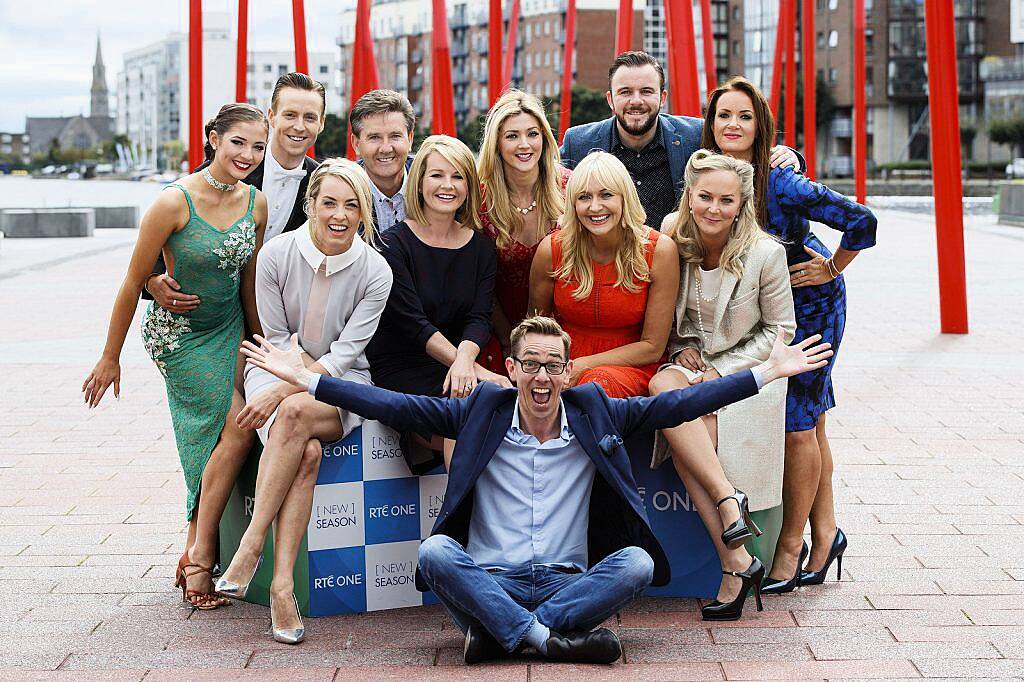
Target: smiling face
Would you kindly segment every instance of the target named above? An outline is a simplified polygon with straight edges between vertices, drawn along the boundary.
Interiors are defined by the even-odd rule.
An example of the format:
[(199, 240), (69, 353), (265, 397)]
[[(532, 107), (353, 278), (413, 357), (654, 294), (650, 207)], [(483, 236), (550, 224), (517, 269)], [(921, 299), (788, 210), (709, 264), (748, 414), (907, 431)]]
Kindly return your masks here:
[(604, 186), (594, 173), (586, 185), (574, 198), (574, 206), (579, 223), (595, 238), (606, 235), (620, 228), (623, 209), (623, 199), (621, 195)]
[(425, 163), (426, 167), (420, 189), (426, 209), (442, 214), (451, 214), (456, 212), (466, 200), (468, 193), (468, 184), (464, 176), (446, 159), (440, 153), (434, 152), (428, 156)]
[(407, 129), (405, 116), (397, 111), (366, 116), (361, 122), (361, 128), (359, 136), (352, 135), (352, 140), (358, 155), (363, 161), (366, 172), (377, 187), (394, 184), (395, 178), (400, 178), (405, 169), (405, 162), (413, 143), (413, 132)]
[(268, 134), (266, 125), (261, 121), (241, 121), (229, 128), (223, 135), (219, 135), (215, 130), (210, 132), (209, 141), (216, 150), (213, 162), (223, 174), (229, 176), (235, 180), (242, 180), (263, 160), (267, 145)]
[(734, 172), (723, 170), (711, 170), (701, 173), (692, 187), (688, 189), (690, 206), (698, 229), (705, 243), (725, 243), (742, 206), (741, 183), (739, 176)]
[(542, 131), (540, 125), (533, 115), (524, 112), (509, 117), (502, 123), (499, 133), (499, 155), (506, 167), (522, 172), (530, 172), (537, 168), (543, 151), (544, 144)]
[[(558, 417), (560, 392), (567, 387), (572, 368), (571, 360), (562, 375), (550, 376), (543, 366), (535, 375), (523, 372), (519, 363), (510, 358), (506, 358), (506, 366), (510, 379), (517, 384), (519, 409), (523, 420), (530, 425), (552, 424)], [(531, 360), (542, 363), (566, 361), (565, 345), (559, 336), (530, 332), (525, 335), (516, 348), (512, 348), (513, 355), (521, 360)]]
[(757, 135), (757, 123), (753, 103), (747, 94), (738, 90), (731, 90), (724, 93), (718, 98), (713, 123), (713, 129), (715, 141), (723, 153), (748, 160)]
[(660, 76), (654, 66), (646, 64), (638, 67), (623, 66), (617, 69), (611, 80), (611, 90), (606, 93), (606, 99), (614, 114), (621, 128), (631, 135), (639, 137), (649, 132), (656, 124), (659, 111), (665, 100), (667, 93), (661, 90)]
[(302, 157), (313, 146), (325, 123), (323, 116), (323, 101), (317, 92), (288, 87), (279, 91), (276, 103), (269, 111), (270, 124), (273, 130), (273, 147), (289, 159)]
[(338, 255), (347, 251), (357, 234), (361, 216), (359, 200), (353, 188), (344, 180), (336, 176), (328, 175), (323, 178), (320, 187), (319, 194), (315, 197), (314, 210), (315, 221), (311, 232), (317, 248), (326, 255)]

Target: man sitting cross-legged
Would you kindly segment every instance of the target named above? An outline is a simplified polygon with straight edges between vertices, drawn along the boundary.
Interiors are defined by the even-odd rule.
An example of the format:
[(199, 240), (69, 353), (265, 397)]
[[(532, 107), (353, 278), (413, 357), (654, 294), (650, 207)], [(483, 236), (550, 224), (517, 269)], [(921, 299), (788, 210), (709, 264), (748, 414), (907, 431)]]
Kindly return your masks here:
[(617, 635), (604, 628), (593, 629), (633, 600), (650, 584), (663, 585), (670, 579), (668, 560), (653, 534), (633, 478), (623, 439), (637, 433), (674, 426), (753, 395), (768, 382), (820, 367), (833, 352), (815, 336), (788, 348), (778, 339), (767, 361), (754, 369), (651, 397), (610, 399), (597, 384), (589, 383), (564, 391), (571, 369), (569, 336), (550, 317), (527, 318), (512, 331), (507, 369), (517, 391), (482, 381), (468, 397), (457, 399), (411, 396), (308, 372), (304, 367), (294, 341), (291, 352), (276, 349), (257, 336), (262, 347), (244, 341), (242, 351), (250, 362), (313, 394), (317, 399), (400, 429), (434, 433), (456, 440), (445, 498), (430, 537), (420, 545), (417, 587), (432, 589), (466, 635), (464, 653), (467, 664), (499, 657), (529, 645), (551, 660), (610, 664), (622, 655)]

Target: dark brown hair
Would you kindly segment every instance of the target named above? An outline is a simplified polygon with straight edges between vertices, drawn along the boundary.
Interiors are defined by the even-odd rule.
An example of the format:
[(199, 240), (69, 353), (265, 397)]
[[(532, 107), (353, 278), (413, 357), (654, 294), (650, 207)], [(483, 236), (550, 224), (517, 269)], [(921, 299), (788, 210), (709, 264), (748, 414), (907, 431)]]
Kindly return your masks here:
[(322, 102), (321, 117), (323, 117), (326, 109), (326, 92), (323, 84), (313, 79), (309, 75), (299, 72), (290, 72), (279, 77), (275, 84), (271, 99), (271, 107), (276, 113), (278, 104), (278, 99), (280, 91), (286, 88), (291, 88), (313, 92), (315, 92), (320, 95)]
[(661, 91), (665, 91), (665, 71), (661, 64), (652, 56), (648, 53), (643, 51), (626, 51), (617, 56), (610, 67), (608, 73), (609, 90), (611, 90), (611, 85), (613, 77), (619, 68), (624, 67), (628, 67), (635, 68), (649, 65), (654, 67), (659, 77)]
[(262, 122), (269, 132), (269, 126), (266, 116), (259, 108), (247, 103), (230, 103), (222, 106), (216, 115), (206, 123), (204, 137), (205, 141), (204, 148), (205, 160), (210, 161), (214, 158), (215, 150), (209, 140), (210, 132), (215, 131), (222, 138), (232, 127), (241, 122), (252, 121)]
[(701, 142), (701, 147), (720, 153), (722, 152), (714, 137), (714, 123), (717, 112), (717, 102), (723, 94), (730, 91), (737, 91), (746, 94), (751, 99), (756, 125), (756, 136), (753, 143), (751, 162), (754, 168), (754, 191), (755, 207), (758, 221), (762, 228), (766, 229), (768, 225), (768, 212), (766, 199), (771, 149), (774, 144), (776, 127), (775, 120), (765, 96), (752, 82), (741, 76), (734, 76), (713, 91), (709, 99), (705, 116)]
[(375, 89), (361, 96), (351, 108), (349, 115), (349, 127), (352, 135), (358, 138), (362, 131), (362, 121), (369, 116), (390, 113), (398, 113), (403, 115), (408, 133), (413, 132), (415, 124), (415, 114), (409, 99), (397, 91), (385, 89)]

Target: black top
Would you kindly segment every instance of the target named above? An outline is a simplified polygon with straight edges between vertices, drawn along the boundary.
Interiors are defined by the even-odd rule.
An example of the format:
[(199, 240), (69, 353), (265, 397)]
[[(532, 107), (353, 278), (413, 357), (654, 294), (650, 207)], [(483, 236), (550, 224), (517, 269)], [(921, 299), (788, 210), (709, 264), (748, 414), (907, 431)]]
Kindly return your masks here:
[(462, 248), (452, 249), (429, 246), (421, 241), (403, 220), (381, 235), (381, 252), (392, 268), (394, 282), (377, 330), (366, 351), (374, 384), (391, 390), (422, 395), (439, 395), (448, 368), (426, 354), (426, 342), (436, 332), (440, 332), (456, 347), (464, 340), (469, 340), (484, 348), (492, 332), (491, 315), (496, 266), (496, 253), (494, 241), (477, 231)]
[(676, 209), (676, 196), (667, 151), (663, 143), (660, 129), (656, 129), (655, 135), (651, 142), (639, 152), (625, 146), (621, 143), (617, 130), (617, 126), (613, 126), (611, 153), (623, 162), (630, 174), (642, 205), (647, 215), (645, 224), (659, 231), (664, 217)]

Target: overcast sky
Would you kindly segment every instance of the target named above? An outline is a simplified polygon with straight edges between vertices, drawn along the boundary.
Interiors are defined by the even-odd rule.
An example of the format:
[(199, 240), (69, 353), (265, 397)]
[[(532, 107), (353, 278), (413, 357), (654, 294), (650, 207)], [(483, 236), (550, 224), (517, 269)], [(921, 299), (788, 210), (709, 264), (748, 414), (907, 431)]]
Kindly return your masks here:
[[(87, 114), (97, 31), (101, 34), (108, 87), (113, 95), (124, 53), (159, 40), (171, 32), (188, 30), (188, 0), (0, 0), (0, 44), (3, 48), (0, 73), (0, 132), (22, 132), (25, 128), (25, 117)], [(293, 50), (290, 0), (249, 0), (249, 48), (257, 50)], [(340, 9), (353, 5), (355, 0), (305, 0), (307, 42), (309, 51), (333, 51), (338, 30)], [(204, 10), (235, 13), (236, 0), (203, 0)]]

